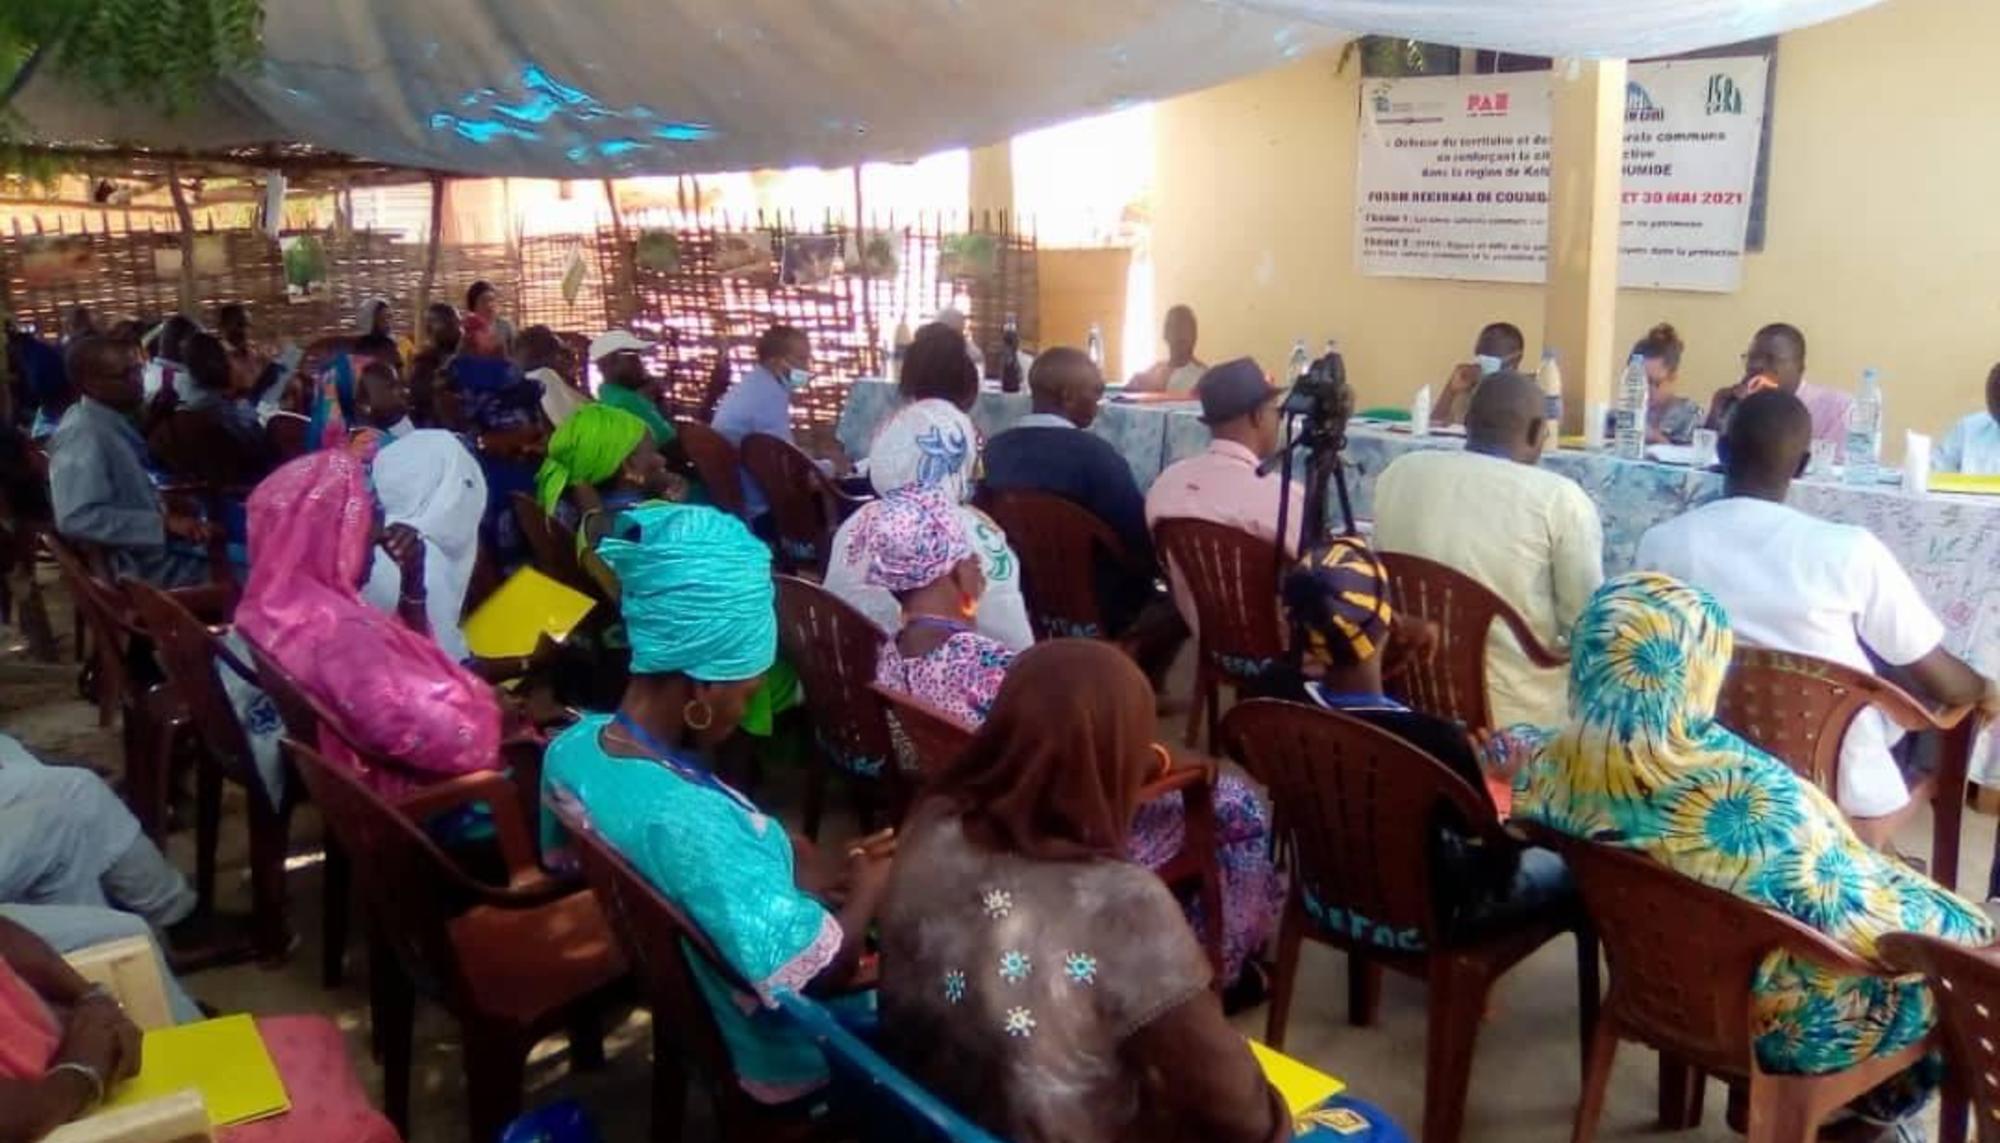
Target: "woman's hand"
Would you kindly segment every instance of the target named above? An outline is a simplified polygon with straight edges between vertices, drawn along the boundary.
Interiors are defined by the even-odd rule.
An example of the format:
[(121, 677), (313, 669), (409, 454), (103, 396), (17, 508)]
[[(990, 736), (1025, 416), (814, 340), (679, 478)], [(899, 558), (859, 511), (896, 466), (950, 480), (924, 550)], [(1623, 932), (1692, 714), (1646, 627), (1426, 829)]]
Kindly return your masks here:
[(421, 599), (425, 594), (424, 572), (425, 566), (425, 550), (421, 534), (408, 524), (390, 524), (384, 531), (380, 545), (398, 567), (401, 577), (401, 594), (406, 599)]
[(56, 1058), (56, 1063), (75, 1063), (91, 1069), (107, 1086), (136, 1074), (141, 1061), (140, 1032), (116, 1003), (105, 994), (92, 992), (71, 1010)]
[(1532, 759), (1536, 751), (1533, 745), (1506, 731), (1478, 730), (1471, 735), (1473, 747), (1483, 766), (1491, 773), (1511, 783), (1518, 771)]

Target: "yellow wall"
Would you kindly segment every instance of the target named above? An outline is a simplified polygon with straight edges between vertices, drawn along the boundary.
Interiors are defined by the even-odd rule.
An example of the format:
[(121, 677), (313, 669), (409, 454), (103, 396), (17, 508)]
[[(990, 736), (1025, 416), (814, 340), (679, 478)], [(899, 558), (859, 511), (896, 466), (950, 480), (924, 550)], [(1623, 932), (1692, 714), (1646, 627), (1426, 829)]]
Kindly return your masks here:
[[(1784, 36), (1779, 50), (1766, 248), (1747, 257), (1742, 288), (1728, 295), (1636, 290), (1620, 291), (1617, 344), (1630, 345), (1656, 320), (1672, 320), (1689, 344), (1681, 390), (1700, 399), (1738, 377), (1738, 356), (1757, 325), (1779, 319), (1799, 325), (1809, 338), (1809, 373), (1850, 390), (1864, 365), (1884, 370), (1893, 451), (1899, 453), (1904, 427), (1940, 434), (1952, 419), (1981, 407), (1984, 376), (2000, 352), (2000, 124), (1985, 82), (2000, 42), (2000, 4), (1990, 0), (1892, 0), (1858, 15)], [(1527, 333), (1531, 358), (1539, 349), (1544, 307), (1541, 287), (1364, 277), (1355, 270), (1353, 234), (1359, 66), (1339, 76), (1330, 53), (1287, 68), (1161, 104), (1156, 115), (1155, 254), (1159, 305), (1188, 302), (1198, 313), (1206, 361), (1253, 353), (1268, 368), (1281, 368), (1295, 336), (1339, 336), (1362, 403), (1405, 404), (1420, 384), (1441, 382), (1487, 320), (1511, 320)]]

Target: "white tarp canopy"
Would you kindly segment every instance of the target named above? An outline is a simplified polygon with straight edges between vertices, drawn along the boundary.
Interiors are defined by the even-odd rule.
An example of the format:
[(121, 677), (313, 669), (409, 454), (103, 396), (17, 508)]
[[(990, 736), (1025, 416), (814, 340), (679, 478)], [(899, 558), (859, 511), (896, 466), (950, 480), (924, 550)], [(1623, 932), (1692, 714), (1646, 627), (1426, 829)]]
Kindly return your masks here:
[(30, 140), (59, 145), (106, 144), (203, 153), (292, 143), (398, 166), (470, 174), (576, 177), (694, 172), (907, 159), (948, 147), (985, 144), (1037, 126), (1193, 90), (1264, 69), (1363, 32), (1553, 56), (1637, 56), (1669, 53), (1765, 35), (1843, 15), (1879, 0), (266, 0), (265, 59), (257, 72), (225, 81), (197, 108), (171, 121), (143, 106), (111, 105), (43, 67), (12, 101)]

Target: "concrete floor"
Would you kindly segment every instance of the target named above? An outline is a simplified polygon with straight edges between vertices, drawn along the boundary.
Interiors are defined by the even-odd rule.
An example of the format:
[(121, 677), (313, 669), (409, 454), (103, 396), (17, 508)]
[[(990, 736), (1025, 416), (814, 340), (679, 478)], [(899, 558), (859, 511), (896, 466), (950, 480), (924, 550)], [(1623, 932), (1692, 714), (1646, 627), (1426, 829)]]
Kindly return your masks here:
[[(1580, 1084), (1573, 947), (1566, 938), (1547, 946), (1498, 983), (1482, 1030), (1468, 1098), (1465, 1143), (1541, 1143), (1567, 1139)], [(1373, 1028), (1353, 1028), (1346, 1021), (1346, 959), (1335, 951), (1307, 945), (1288, 1035), (1289, 1052), (1346, 1080), (1355, 1094), (1387, 1111), (1415, 1138), (1421, 1125), (1427, 990), (1419, 983), (1392, 976), (1385, 982), (1381, 1021)], [(292, 919), (301, 941), (288, 962), (276, 969), (245, 965), (188, 977), (189, 991), (222, 1012), (325, 1012), (346, 1029), (359, 1075), (379, 1096), (381, 1072), (368, 1059), (365, 957), (354, 947), (346, 986), (330, 992), (320, 988), (318, 822), (308, 807), (295, 825)], [(650, 1038), (644, 1011), (625, 1014), (607, 1038), (608, 1065), (589, 1075), (570, 1070), (561, 1038), (540, 1044), (530, 1070), (528, 1106), (574, 1097), (591, 1110), (609, 1143), (635, 1143), (649, 1138)], [(75, 698), (75, 668), (27, 666), (0, 628), (0, 732), (15, 734), (50, 760), (75, 761), (115, 774), (120, 759), (115, 733), (97, 729), (93, 709)], [(462, 1143), (466, 1136), (457, 1028), (438, 1008), (420, 1008), (410, 1143)], [(1605, 1140), (1663, 1137), (1654, 1125), (1654, 1055), (1629, 1045), (1620, 1053), (1598, 1135)], [(241, 813), (232, 812), (226, 822), (222, 855), (224, 908), (248, 909)], [(1977, 814), (1967, 816), (1961, 884), (1971, 890), (1986, 885), (1994, 839), (1994, 819)], [(1703, 1127), (1671, 1138), (1697, 1143), (1734, 1139), (1722, 1120), (1724, 1090), (1712, 1083)], [(760, 796), (781, 813), (796, 813), (796, 774), (775, 774)], [(691, 1102), (690, 1140), (716, 1137), (699, 1096)], [(176, 834), (169, 849), (183, 868), (192, 868), (189, 834)], [(1903, 842), (1910, 852), (1928, 853), (1928, 819)], [(1237, 1020), (1247, 1034), (1262, 1034), (1265, 1012), (1260, 1007)], [(845, 823), (832, 815), (823, 836), (845, 837)], [(1176, 741), (1183, 723), (1176, 718), (1161, 728)], [(67, 615), (58, 615), (57, 631), (67, 632)]]

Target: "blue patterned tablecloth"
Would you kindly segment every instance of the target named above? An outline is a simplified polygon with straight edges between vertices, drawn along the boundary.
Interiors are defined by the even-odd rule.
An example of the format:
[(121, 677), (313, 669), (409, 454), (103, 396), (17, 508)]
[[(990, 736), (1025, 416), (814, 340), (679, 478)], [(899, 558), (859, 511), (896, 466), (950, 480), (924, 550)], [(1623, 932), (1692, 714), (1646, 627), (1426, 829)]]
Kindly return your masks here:
[[(1902, 563), (1947, 629), (1946, 646), (1989, 676), (2000, 675), (2000, 498), (1930, 494), (1916, 499), (1894, 488), (1857, 488), (1820, 479), (1795, 483), (1790, 504), (1826, 519), (1865, 527), (1881, 538)], [(1602, 453), (1564, 451), (1547, 454), (1544, 465), (1577, 481), (1598, 506), (1604, 524), (1606, 573), (1611, 576), (1630, 569), (1640, 537), (1649, 527), (1721, 494), (1719, 474), (1645, 461), (1627, 461)], [(1117, 446), (1144, 488), (1169, 464), (1205, 449), (1210, 438), (1192, 403), (1126, 404), (1107, 400), (1092, 431)], [(1397, 457), (1415, 448), (1458, 448), (1461, 442), (1451, 437), (1422, 437), (1357, 424), (1350, 429), (1345, 461), (1357, 516), (1371, 518), (1375, 479)], [(898, 403), (892, 385), (867, 381), (856, 383), (838, 424), (839, 439), (851, 456), (864, 457), (873, 435)], [(1030, 411), (1027, 394), (984, 393), (972, 417), (987, 438), (1005, 429)], [(2000, 736), (1989, 731), (1974, 774), (1990, 784), (2000, 780)]]

